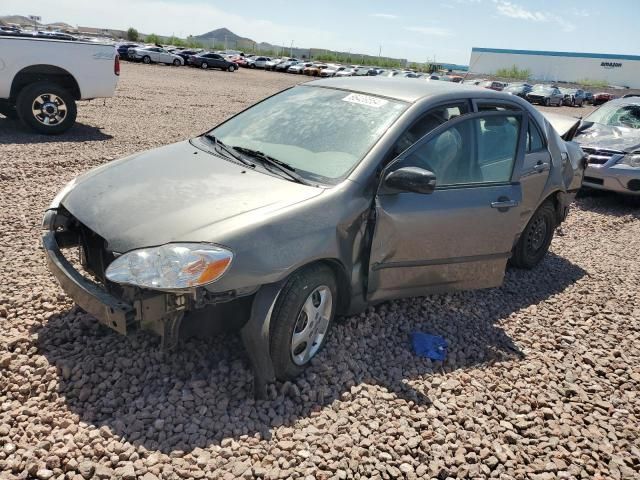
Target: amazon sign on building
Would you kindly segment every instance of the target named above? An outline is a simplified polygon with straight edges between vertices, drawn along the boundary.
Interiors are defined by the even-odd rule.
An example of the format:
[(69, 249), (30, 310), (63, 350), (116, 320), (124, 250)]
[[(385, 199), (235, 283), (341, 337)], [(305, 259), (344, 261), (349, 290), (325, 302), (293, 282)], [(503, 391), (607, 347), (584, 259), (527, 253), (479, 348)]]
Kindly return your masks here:
[(585, 79), (605, 82), (609, 85), (633, 88), (640, 88), (640, 56), (636, 55), (603, 54), (591, 53), (565, 52), (481, 48), (473, 47), (469, 67), (470, 73), (491, 75), (501, 69), (511, 69), (514, 65), (521, 69), (530, 69), (532, 80), (577, 82)]

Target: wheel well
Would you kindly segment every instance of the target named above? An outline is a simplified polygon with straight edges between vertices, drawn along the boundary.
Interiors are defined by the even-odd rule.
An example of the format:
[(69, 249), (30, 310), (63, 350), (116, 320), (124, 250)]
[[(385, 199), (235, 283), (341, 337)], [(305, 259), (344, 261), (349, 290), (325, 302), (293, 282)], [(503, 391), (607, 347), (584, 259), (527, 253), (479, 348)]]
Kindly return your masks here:
[(22, 89), (28, 85), (40, 81), (49, 81), (55, 83), (70, 92), (77, 101), (81, 98), (81, 94), (79, 86), (76, 80), (68, 71), (56, 66), (40, 64), (27, 67), (18, 72), (13, 80), (10, 92), (10, 97), (14, 102)]
[(553, 204), (556, 215), (556, 222), (558, 226), (562, 222), (564, 218), (564, 214), (562, 205), (559, 196), (564, 192), (558, 191), (554, 191), (545, 198), (538, 206), (538, 208), (546, 202), (549, 201)]
[(336, 314), (343, 314), (347, 312), (351, 296), (351, 288), (349, 279), (344, 266), (338, 259), (327, 258), (325, 259), (317, 260), (304, 265), (297, 270), (299, 270), (320, 264), (328, 266), (332, 271), (335, 277), (338, 291), (338, 303), (336, 307)]

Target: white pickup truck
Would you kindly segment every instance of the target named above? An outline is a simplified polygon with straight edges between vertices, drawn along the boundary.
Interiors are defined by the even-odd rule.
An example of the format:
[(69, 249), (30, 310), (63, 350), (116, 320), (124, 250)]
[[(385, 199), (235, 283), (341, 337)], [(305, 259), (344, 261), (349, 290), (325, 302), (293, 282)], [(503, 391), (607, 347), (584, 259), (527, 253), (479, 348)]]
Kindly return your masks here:
[(11, 118), (19, 118), (24, 124), (41, 133), (48, 134), (59, 134), (69, 129), (75, 122), (77, 110), (75, 101), (104, 97), (110, 97), (114, 94), (120, 71), (119, 58), (113, 45), (73, 40), (57, 40), (17, 34), (18, 35), (0, 35), (0, 113)]

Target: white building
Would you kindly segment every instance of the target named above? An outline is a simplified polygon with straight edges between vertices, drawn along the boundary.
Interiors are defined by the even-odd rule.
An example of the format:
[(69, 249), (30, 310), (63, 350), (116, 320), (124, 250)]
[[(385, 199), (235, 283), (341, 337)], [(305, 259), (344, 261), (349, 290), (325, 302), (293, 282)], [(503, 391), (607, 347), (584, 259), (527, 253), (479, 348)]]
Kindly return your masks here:
[(500, 69), (510, 69), (515, 65), (519, 70), (528, 69), (531, 73), (530, 78), (534, 80), (575, 82), (585, 80), (604, 82), (613, 86), (623, 86), (631, 88), (640, 88), (640, 55), (630, 55), (582, 53), (482, 48), (472, 48), (469, 70), (471, 73), (493, 75)]

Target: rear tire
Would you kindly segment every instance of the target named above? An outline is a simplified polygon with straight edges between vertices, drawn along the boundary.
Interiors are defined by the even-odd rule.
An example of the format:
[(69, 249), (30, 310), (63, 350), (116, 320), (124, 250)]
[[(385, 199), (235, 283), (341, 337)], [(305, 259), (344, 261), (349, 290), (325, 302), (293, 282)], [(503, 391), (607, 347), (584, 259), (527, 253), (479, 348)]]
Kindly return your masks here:
[(204, 69), (208, 69), (208, 64), (205, 62), (204, 61), (201, 65), (201, 68)]
[(144, 56), (142, 60), (144, 64), (150, 64), (151, 62), (151, 60), (149, 56)]
[(513, 251), (512, 257), (510, 258), (509, 263), (518, 268), (531, 269), (538, 265), (547, 253), (554, 234), (556, 226), (556, 214), (554, 206), (552, 202), (546, 201), (539, 207), (530, 220), (521, 235)]
[(175, 66), (181, 66), (181, 64), (180, 60), (176, 59), (174, 59), (173, 64)]
[(544, 102), (544, 106), (550, 106), (551, 102), (552, 101), (548, 98), (545, 98), (543, 104)]
[(236, 69), (236, 67), (232, 65), (230, 65), (227, 70), (229, 71), (227, 72), (233, 73)]
[(18, 95), (16, 106), (17, 113), (22, 122), (27, 126), (40, 133), (47, 134), (60, 134), (71, 128), (75, 122), (77, 113), (76, 103), (71, 93), (54, 83), (45, 81), (34, 83), (23, 88)]
[(270, 337), (270, 350), (276, 377), (282, 381), (291, 379), (299, 375), (307, 367), (311, 360), (323, 347), (332, 324), (337, 303), (337, 288), (335, 278), (330, 268), (324, 265), (318, 264), (303, 269), (293, 274), (280, 292), (272, 314)]

